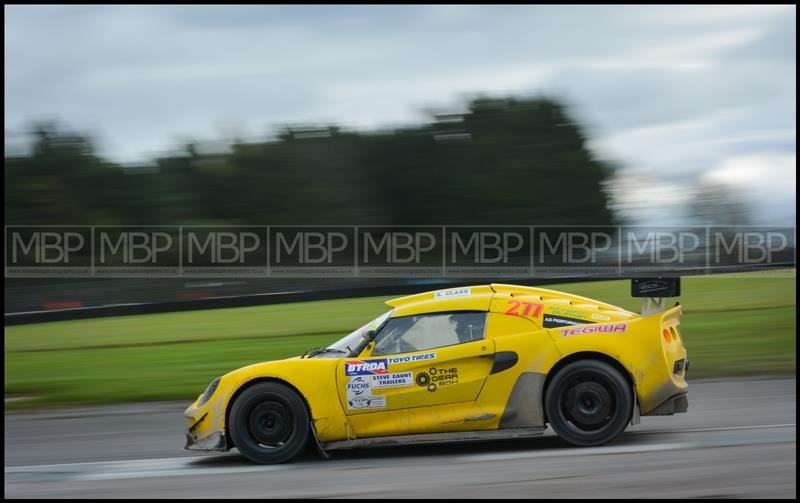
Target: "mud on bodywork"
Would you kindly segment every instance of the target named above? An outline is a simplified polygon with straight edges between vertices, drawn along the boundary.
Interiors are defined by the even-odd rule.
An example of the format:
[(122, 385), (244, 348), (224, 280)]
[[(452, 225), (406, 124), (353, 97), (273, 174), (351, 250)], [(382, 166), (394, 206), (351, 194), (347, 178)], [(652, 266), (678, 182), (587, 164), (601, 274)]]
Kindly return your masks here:
[(684, 393), (671, 397), (664, 401), (663, 403), (647, 413), (646, 416), (671, 415), (678, 413), (684, 413), (688, 411), (688, 398), (686, 393)]
[(500, 429), (544, 426), (544, 414), (542, 406), (542, 397), (546, 374), (531, 372), (523, 372), (515, 383), (500, 421)]
[(200, 398), (191, 404), (184, 412), (186, 428), (186, 444), (184, 449), (189, 450), (214, 451), (227, 451), (232, 447), (226, 437), (226, 433), (222, 421), (224, 417), (225, 394), (218, 391), (205, 403), (199, 406)]
[[(685, 367), (679, 373), (674, 365), (676, 361), (686, 362), (687, 352), (676, 330), (682, 311), (680, 305), (670, 309), (645, 316), (605, 325), (613, 327), (619, 325), (624, 326), (624, 330), (597, 330), (604, 325), (584, 325), (585, 329), (578, 331), (574, 329), (547, 329), (562, 355), (567, 356), (584, 352), (598, 353), (619, 363), (628, 373), (634, 386), (640, 412), (642, 416), (652, 415), (654, 411), (668, 400), (687, 392), (688, 386), (685, 380)], [(662, 333), (670, 330), (668, 338)], [(593, 327), (594, 331), (589, 331), (587, 327)], [(681, 407), (677, 407), (675, 411), (680, 411)]]
[(211, 451), (218, 451), (225, 452), (231, 449), (227, 444), (225, 432), (216, 432), (204, 438), (197, 440), (190, 434), (186, 434), (186, 444), (184, 448), (186, 450)]

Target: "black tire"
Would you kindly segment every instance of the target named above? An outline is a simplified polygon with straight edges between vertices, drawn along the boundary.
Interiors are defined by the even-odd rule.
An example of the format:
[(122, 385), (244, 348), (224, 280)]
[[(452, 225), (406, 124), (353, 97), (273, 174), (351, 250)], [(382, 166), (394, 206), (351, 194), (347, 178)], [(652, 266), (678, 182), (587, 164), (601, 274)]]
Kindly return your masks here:
[(633, 406), (633, 394), (630, 386), (623, 375), (616, 368), (605, 362), (587, 359), (570, 363), (557, 372), (548, 386), (545, 399), (545, 410), (549, 423), (560, 437), (572, 445), (581, 446), (595, 446), (610, 442), (624, 432), (631, 418)]
[(310, 427), (309, 415), (304, 402), (298, 394), (285, 385), (274, 382), (263, 382), (248, 387), (236, 398), (230, 412), (229, 427), (231, 437), (239, 452), (253, 462), (263, 464), (275, 464), (289, 461), (301, 453), (308, 444)]

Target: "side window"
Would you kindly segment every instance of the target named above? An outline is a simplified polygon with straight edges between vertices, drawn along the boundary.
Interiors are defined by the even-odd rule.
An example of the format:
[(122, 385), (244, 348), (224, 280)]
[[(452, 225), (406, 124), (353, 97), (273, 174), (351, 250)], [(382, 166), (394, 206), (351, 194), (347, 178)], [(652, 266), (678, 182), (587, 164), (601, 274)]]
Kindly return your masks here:
[(395, 318), (391, 319), (377, 335), (373, 356), (412, 352), (459, 344), (483, 339), (485, 334), (486, 312), (458, 312), (456, 313), (445, 313), (429, 314)]

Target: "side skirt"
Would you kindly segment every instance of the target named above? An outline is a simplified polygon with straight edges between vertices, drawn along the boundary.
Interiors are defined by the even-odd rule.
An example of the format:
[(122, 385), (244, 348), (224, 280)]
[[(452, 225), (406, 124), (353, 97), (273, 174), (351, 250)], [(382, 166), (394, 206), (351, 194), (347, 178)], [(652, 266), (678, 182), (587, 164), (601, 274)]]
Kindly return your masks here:
[(320, 444), (321, 449), (328, 450), (351, 449), (355, 448), (418, 444), (431, 444), (457, 442), (523, 438), (541, 436), (545, 431), (544, 426), (534, 428), (518, 428), (498, 430), (454, 432), (392, 436), (348, 440), (329, 442)]

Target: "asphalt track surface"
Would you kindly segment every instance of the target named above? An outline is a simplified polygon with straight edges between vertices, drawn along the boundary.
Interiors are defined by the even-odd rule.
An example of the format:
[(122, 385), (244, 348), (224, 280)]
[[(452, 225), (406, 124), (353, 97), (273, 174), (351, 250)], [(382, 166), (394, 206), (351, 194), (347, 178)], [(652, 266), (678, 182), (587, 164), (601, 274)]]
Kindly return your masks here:
[(448, 445), (380, 448), (340, 451), (327, 460), (312, 452), (290, 464), (266, 466), (253, 465), (236, 452), (208, 454), (184, 451), (182, 411), (188, 403), (163, 402), (5, 414), (5, 498), (239, 498), (356, 497), (369, 498), (680, 498), (693, 497), (796, 498), (796, 379), (777, 380), (690, 381), (689, 413), (663, 417), (645, 417), (611, 445), (593, 448), (570, 448), (549, 430), (543, 438)]

